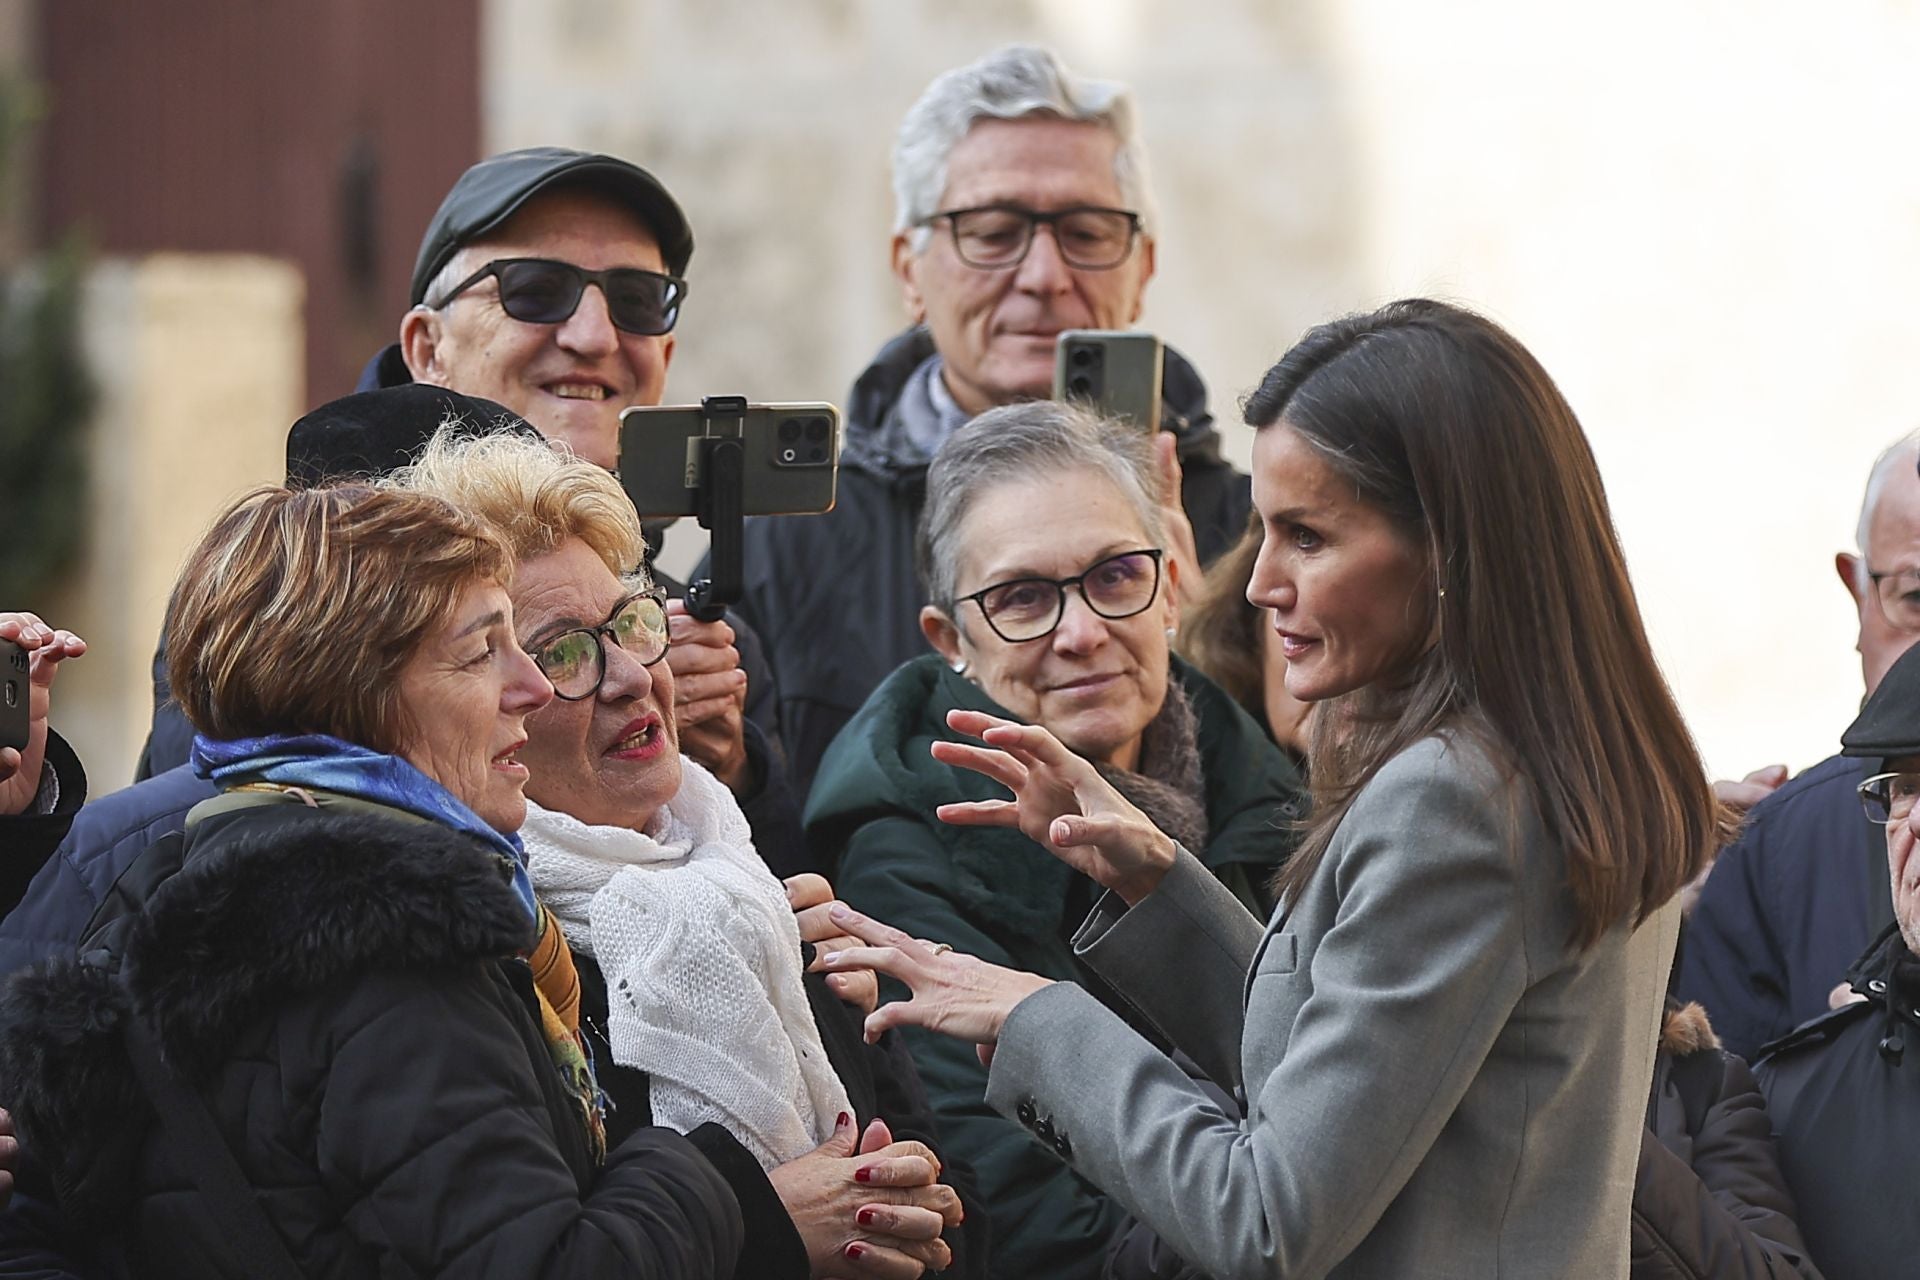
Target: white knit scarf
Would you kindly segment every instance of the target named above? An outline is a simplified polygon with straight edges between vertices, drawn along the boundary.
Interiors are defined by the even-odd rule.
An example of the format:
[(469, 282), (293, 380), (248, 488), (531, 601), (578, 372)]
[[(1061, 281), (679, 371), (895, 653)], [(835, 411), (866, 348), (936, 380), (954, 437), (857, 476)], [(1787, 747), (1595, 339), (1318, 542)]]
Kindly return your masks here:
[(851, 1110), (845, 1088), (830, 1065), (803, 988), (798, 928), (782, 886), (753, 849), (747, 820), (728, 789), (700, 765), (684, 758), (682, 787), (643, 833), (628, 828), (591, 826), (529, 802), (523, 837), (535, 890), (560, 923), (571, 947), (596, 958), (609, 988), (609, 1038), (616, 1063), (648, 1072), (653, 1121), (684, 1132), (717, 1121), (743, 1143), (766, 1169), (800, 1156), (830, 1137), (838, 1113)]

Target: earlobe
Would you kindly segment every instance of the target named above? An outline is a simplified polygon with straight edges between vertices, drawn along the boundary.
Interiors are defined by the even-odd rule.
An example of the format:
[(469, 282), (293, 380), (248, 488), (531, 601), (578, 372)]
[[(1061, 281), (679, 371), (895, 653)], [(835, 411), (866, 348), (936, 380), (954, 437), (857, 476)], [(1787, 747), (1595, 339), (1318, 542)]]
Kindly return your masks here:
[(951, 666), (959, 670), (958, 664), (964, 665), (964, 659), (958, 627), (948, 615), (932, 605), (926, 605), (920, 610), (919, 621), (922, 632), (932, 647)]
[(912, 250), (910, 232), (901, 232), (894, 235), (891, 246), (891, 267), (900, 285), (903, 305), (913, 324), (918, 325), (925, 323), (926, 311), (924, 299), (916, 283), (918, 256)]
[(424, 307), (413, 307), (402, 317), (399, 340), (403, 360), (415, 382), (432, 385), (444, 385), (444, 376), (441, 372), (438, 351), (440, 336), (440, 316)]
[(1154, 275), (1156, 263), (1156, 249), (1154, 240), (1149, 236), (1143, 235), (1140, 249), (1142, 265), (1139, 287), (1136, 293), (1132, 313), (1128, 319), (1129, 324), (1136, 324), (1144, 310), (1144, 298), (1147, 287)]
[(1850, 553), (1842, 552), (1836, 554), (1834, 564), (1836, 572), (1845, 587), (1857, 606), (1863, 603), (1862, 579), (1865, 570), (1860, 557)]

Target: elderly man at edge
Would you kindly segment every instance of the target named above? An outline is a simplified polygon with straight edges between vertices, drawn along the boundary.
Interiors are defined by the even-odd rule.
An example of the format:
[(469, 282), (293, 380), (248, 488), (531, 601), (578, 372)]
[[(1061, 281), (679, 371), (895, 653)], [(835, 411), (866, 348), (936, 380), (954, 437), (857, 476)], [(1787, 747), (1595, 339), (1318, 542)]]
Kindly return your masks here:
[[(1854, 790), (1863, 777), (1861, 762), (1842, 753), (1804, 771), (1754, 806), (1739, 841), (1721, 854), (1690, 918), (1677, 988), (1680, 999), (1703, 1004), (1727, 1048), (1752, 1060), (1764, 1045), (1827, 1009), (1854, 958), (1892, 919), (1881, 832), (1863, 817)], [(1920, 433), (1899, 441), (1880, 455), (1870, 473), (1858, 527), (1859, 554), (1837, 553), (1834, 567), (1858, 614), (1858, 644), (1866, 692), (1871, 696), (1893, 663), (1920, 637)]]
[[(765, 640), (779, 684), (783, 733), (797, 785), (807, 784), (829, 742), (888, 672), (928, 651), (917, 620), (925, 600), (913, 568), (913, 539), (930, 458), (960, 424), (991, 407), (1050, 396), (1056, 333), (1069, 328), (1124, 329), (1137, 321), (1156, 264), (1155, 219), (1131, 93), (1122, 84), (1075, 77), (1046, 49), (1014, 45), (937, 78), (904, 117), (892, 153), (897, 213), (890, 255), (912, 326), (888, 342), (850, 391), (837, 507), (826, 517), (764, 519), (748, 522), (744, 612)], [(1179, 496), (1201, 561), (1224, 551), (1245, 526), (1249, 480), (1223, 461), (1200, 377), (1183, 358), (1169, 350), (1164, 365), (1162, 473), (1179, 479)], [(972, 221), (985, 212), (1018, 232), (983, 266)]]
[[(618, 462), (619, 413), (628, 406), (660, 404), (676, 343), (672, 330), (687, 294), (686, 272), (695, 245), (688, 219), (670, 193), (654, 175), (618, 157), (540, 146), (504, 153), (476, 163), (458, 179), (428, 225), (417, 256), (398, 341), (369, 363), (360, 391), (417, 381), (496, 401), (588, 460), (612, 469)], [(675, 605), (673, 663), (685, 751), (723, 779), (747, 809), (763, 854), (781, 875), (799, 870), (798, 800), (786, 783), (772, 677), (755, 638), (741, 626), (694, 621)], [(188, 738), (179, 714), (165, 705), (164, 654), (156, 659), (156, 723), (139, 776), (148, 777), (184, 761)], [(370, 474), (390, 470), (406, 458), (377, 454), (362, 460)], [(649, 566), (659, 541), (657, 528), (649, 540)], [(681, 588), (655, 574), (672, 595)]]
[(1848, 1001), (1769, 1048), (1755, 1065), (1773, 1120), (1780, 1156), (1808, 1248), (1828, 1280), (1876, 1280), (1913, 1274), (1920, 1255), (1920, 1213), (1916, 1213), (1916, 1186), (1920, 1186), (1920, 1147), (1913, 1138), (1920, 1121), (1920, 857), (1915, 854), (1920, 821), (1920, 652), (1910, 651), (1894, 663), (1842, 740), (1842, 756), (1864, 761), (1872, 776), (1858, 786), (1863, 812), (1884, 827), (1885, 863), (1895, 919), (1867, 948), (1847, 973)]

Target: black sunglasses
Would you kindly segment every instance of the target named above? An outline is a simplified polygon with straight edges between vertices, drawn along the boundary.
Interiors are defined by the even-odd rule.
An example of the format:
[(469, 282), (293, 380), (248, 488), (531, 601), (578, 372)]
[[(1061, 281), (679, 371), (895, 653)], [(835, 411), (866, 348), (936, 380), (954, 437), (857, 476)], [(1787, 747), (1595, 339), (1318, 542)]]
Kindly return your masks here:
[(537, 258), (510, 258), (491, 260), (429, 307), (437, 311), (489, 276), (497, 277), (501, 308), (513, 319), (532, 324), (557, 324), (574, 315), (588, 283), (600, 287), (613, 325), (626, 332), (644, 336), (664, 335), (672, 330), (688, 290), (685, 279), (639, 268), (584, 269), (562, 261)]

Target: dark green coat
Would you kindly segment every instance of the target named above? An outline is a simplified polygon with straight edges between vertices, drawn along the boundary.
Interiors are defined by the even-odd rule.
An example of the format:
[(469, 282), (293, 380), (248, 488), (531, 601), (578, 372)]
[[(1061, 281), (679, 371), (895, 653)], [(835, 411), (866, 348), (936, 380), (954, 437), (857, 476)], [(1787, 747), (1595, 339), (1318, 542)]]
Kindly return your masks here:
[[(808, 837), (817, 864), (838, 866), (833, 880), (839, 896), (864, 912), (922, 938), (944, 941), (990, 962), (1085, 985), (1104, 997), (1106, 988), (1074, 959), (1068, 940), (1098, 894), (1093, 883), (1014, 830), (950, 827), (933, 817), (938, 803), (1004, 797), (1006, 791), (978, 774), (933, 761), (928, 747), (937, 738), (960, 740), (944, 725), (947, 711), (962, 706), (1016, 719), (930, 654), (896, 669), (841, 732), (820, 764), (806, 813)], [(973, 1165), (993, 1223), (996, 1276), (1092, 1280), (1129, 1223), (1125, 1209), (1082, 1178), (1019, 1124), (998, 1115), (984, 1103), (987, 1076), (971, 1044), (910, 1029), (904, 1033), (931, 1097), (947, 1148)], [(1269, 904), (1262, 886), (1294, 846), (1289, 824), (1305, 812), (1302, 780), (1290, 761), (1222, 690), (1176, 658), (1172, 672), (1188, 695), (1197, 723), (1210, 841), (1201, 859), (1264, 918)]]

